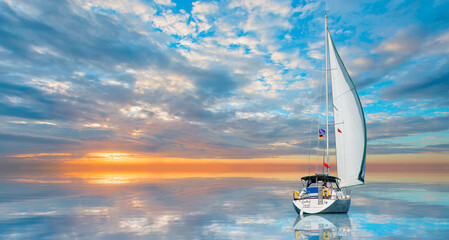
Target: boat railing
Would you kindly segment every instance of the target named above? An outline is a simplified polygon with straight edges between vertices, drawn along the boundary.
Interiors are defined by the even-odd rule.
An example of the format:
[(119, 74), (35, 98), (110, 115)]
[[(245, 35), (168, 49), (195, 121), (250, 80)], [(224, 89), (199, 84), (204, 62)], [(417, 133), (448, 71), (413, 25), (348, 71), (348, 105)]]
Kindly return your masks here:
[[(335, 200), (338, 199), (337, 193), (342, 191), (337, 190), (333, 188), (322, 188), (320, 192), (318, 189), (318, 187), (313, 187), (311, 188), (306, 188), (306, 192), (301, 195), (301, 199), (318, 199), (318, 198)], [(328, 194), (324, 194), (327, 190)]]

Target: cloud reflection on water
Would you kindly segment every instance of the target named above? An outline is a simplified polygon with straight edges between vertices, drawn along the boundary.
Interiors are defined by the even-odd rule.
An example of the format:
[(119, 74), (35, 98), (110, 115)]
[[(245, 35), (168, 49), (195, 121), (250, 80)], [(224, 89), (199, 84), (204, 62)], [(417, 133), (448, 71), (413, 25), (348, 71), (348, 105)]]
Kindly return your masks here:
[(351, 230), (351, 221), (347, 213), (343, 214), (326, 214), (308, 215), (298, 216), (296, 220), (294, 225), (295, 239), (326, 239), (331, 240), (336, 239), (340, 239), (351, 236), (350, 232)]
[[(132, 181), (121, 184), (100, 184), (78, 178), (66, 176), (60, 179), (56, 178), (21, 181), (9, 181), (5, 178), (0, 184), (3, 193), (0, 202), (0, 238), (6, 239), (190, 239), (295, 239), (294, 225), (297, 215), (290, 204), (291, 191), (299, 186), (297, 182), (265, 179), (245, 178), (201, 178), (167, 179), (155, 181)], [(433, 198), (426, 195), (447, 194), (449, 188), (445, 185), (434, 185), (398, 183), (369, 183), (363, 187), (355, 189), (353, 193), (353, 204), (347, 217), (351, 222), (346, 239), (404, 237), (416, 237), (442, 239), (449, 230), (448, 205), (444, 198)], [(338, 227), (341, 221), (334, 222), (328, 221)]]

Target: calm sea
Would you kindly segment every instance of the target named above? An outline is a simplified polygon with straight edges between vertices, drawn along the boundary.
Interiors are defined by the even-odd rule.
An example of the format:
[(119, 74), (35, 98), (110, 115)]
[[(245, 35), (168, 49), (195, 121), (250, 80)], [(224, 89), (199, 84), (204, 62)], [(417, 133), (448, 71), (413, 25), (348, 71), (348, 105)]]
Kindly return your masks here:
[(197, 178), (132, 180), (112, 177), (86, 180), (81, 178), (60, 177), (21, 178), (3, 177), (0, 184), (0, 239), (258, 239), (449, 239), (449, 185), (441, 184), (396, 183), (368, 182), (365, 186), (354, 189), (351, 208), (348, 214), (320, 215), (305, 215), (299, 218), (291, 204), (291, 191), (300, 187), (299, 182), (270, 179), (242, 178)]

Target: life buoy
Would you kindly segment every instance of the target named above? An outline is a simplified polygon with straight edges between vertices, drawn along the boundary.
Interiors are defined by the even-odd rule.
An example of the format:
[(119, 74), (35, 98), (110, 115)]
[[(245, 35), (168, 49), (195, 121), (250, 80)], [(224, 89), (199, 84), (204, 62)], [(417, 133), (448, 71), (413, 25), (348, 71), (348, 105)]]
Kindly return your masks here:
[(301, 234), (299, 230), (295, 230), (295, 239), (300, 239), (301, 238)]
[(329, 195), (329, 190), (325, 188), (323, 188), (322, 191), (322, 195), (326, 197), (330, 196)]
[(296, 200), (300, 199), (299, 198), (299, 191), (294, 191), (293, 195), (293, 199)]
[(323, 232), (323, 239), (329, 239), (330, 237), (330, 232)]

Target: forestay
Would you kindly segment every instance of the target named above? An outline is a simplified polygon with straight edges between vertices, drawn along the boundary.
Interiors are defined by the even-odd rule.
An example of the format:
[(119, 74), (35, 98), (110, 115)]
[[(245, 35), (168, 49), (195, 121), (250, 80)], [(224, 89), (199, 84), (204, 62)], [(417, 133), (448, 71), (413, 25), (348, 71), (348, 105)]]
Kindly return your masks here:
[(329, 56), (330, 72), (332, 85), (333, 105), (336, 146), (336, 152), (338, 176), (341, 180), (340, 187), (346, 187), (364, 184), (366, 151), (366, 128), (363, 110), (360, 101), (353, 83), (335, 47), (328, 31), (327, 33), (329, 48)]

